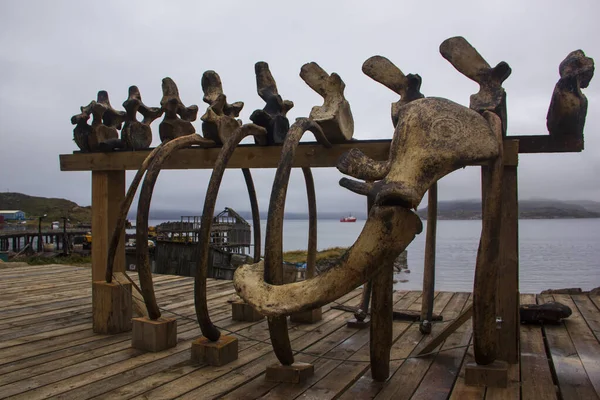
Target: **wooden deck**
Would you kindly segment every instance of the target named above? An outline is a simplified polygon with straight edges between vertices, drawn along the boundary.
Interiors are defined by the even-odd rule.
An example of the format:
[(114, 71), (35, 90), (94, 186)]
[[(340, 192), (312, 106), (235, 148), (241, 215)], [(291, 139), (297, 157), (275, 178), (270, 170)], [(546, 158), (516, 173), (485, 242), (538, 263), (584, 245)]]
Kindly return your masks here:
[[(97, 335), (92, 332), (90, 269), (69, 266), (34, 266), (14, 267), (9, 264), (0, 264), (0, 398), (8, 397), (30, 399), (53, 397), (74, 399), (97, 398), (128, 398), (253, 399), (257, 398), (280, 399), (409, 399), (600, 399), (600, 296), (576, 295), (537, 296), (537, 302), (559, 301), (571, 307), (573, 314), (564, 324), (553, 326), (521, 326), (521, 363), (510, 367), (510, 386), (505, 389), (489, 389), (465, 386), (463, 378), (465, 361), (473, 359), (469, 346), (472, 336), (470, 323), (464, 325), (447, 339), (440, 353), (420, 358), (410, 358), (430, 339), (420, 334), (416, 323), (395, 321), (391, 368), (392, 376), (386, 383), (378, 384), (371, 380), (369, 370), (369, 330), (348, 329), (344, 324), (351, 314), (328, 307), (323, 308), (323, 321), (313, 325), (289, 325), (293, 349), (301, 351), (296, 360), (315, 363), (315, 376), (303, 385), (276, 384), (263, 381), (265, 368), (276, 360), (270, 345), (266, 321), (250, 323), (232, 321), (228, 300), (235, 294), (230, 281), (209, 281), (208, 297), (214, 321), (221, 327), (239, 334), (240, 353), (237, 361), (222, 367), (195, 365), (189, 361), (191, 341), (201, 335), (195, 320), (193, 297), (193, 278), (162, 275), (154, 278), (160, 307), (178, 314), (178, 347), (159, 353), (146, 353), (130, 348), (131, 334)], [(435, 312), (443, 315), (445, 322), (434, 325), (434, 335), (470, 302), (470, 293), (439, 292), (435, 299)], [(420, 292), (395, 292), (396, 308), (420, 310)], [(361, 293), (357, 290), (338, 300), (345, 305), (358, 305)], [(535, 295), (522, 295), (522, 302), (536, 302)]]

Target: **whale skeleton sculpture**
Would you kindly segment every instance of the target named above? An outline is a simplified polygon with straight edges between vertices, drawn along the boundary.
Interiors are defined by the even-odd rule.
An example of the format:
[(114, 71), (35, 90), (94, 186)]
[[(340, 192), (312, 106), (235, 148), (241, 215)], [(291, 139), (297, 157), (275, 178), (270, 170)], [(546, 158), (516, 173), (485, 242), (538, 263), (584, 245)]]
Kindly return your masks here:
[[(463, 37), (447, 39), (440, 47), (441, 54), (460, 72), (480, 84), (480, 91), (471, 97), (470, 109), (442, 98), (423, 98), (419, 91), (421, 80), (418, 75), (404, 76), (398, 68), (382, 57), (370, 58), (363, 67), (365, 73), (400, 94), (402, 100), (392, 105), (392, 118), (395, 128), (388, 160), (379, 163), (356, 149), (348, 152), (340, 160), (337, 167), (341, 172), (365, 182), (342, 178), (340, 184), (358, 194), (366, 195), (373, 205), (361, 234), (337, 266), (314, 278), (301, 282), (282, 285), (272, 284), (267, 260), (238, 268), (234, 277), (234, 285), (240, 296), (275, 322), (283, 316), (327, 304), (370, 280), (381, 287), (374, 287), (371, 333), (371, 369), (374, 380), (383, 381), (389, 376), (389, 352), (391, 343), (391, 300), (385, 293), (391, 279), (381, 279), (392, 267), (392, 263), (422, 229), (419, 218), (410, 210), (417, 207), (426, 191), (444, 176), (459, 168), (482, 162), (488, 163), (483, 175), (487, 183), (483, 207), (482, 231), (476, 263), (473, 318), (475, 359), (478, 364), (487, 365), (496, 360), (496, 323), (495, 300), (499, 261), (503, 156), (503, 138), (506, 131), (506, 96), (501, 84), (511, 73), (510, 67), (504, 61), (492, 68)], [(587, 103), (579, 88), (588, 86), (594, 62), (576, 52), (567, 57), (579, 58), (570, 64), (580, 67), (573, 72), (561, 64), (561, 80), (572, 79), (577, 83), (569, 94), (580, 102), (572, 106), (566, 99), (563, 114), (577, 115), (576, 122), (584, 121)], [(294, 362), (287, 336), (280, 328), (276, 333), (271, 327), (271, 337), (276, 355), (282, 364), (289, 365)], [(280, 243), (267, 240), (267, 246), (275, 246), (271, 251), (281, 252)], [(552, 102), (562, 98), (556, 94), (560, 88), (558, 83)]]
[[(460, 168), (483, 163), (486, 188), (483, 204), (483, 225), (476, 263), (473, 318), (475, 359), (478, 364), (490, 364), (496, 357), (494, 298), (499, 258), (502, 174), (503, 170), (503, 140), (506, 130), (505, 92), (501, 85), (510, 74), (510, 67), (504, 61), (492, 68), (463, 37), (443, 41), (439, 52), (462, 73), (480, 84), (480, 91), (471, 97), (470, 109), (444, 98), (424, 97), (420, 92), (421, 76), (412, 74), (406, 75), (386, 58), (376, 55), (363, 64), (364, 73), (399, 94), (401, 99), (391, 107), (394, 132), (387, 161), (375, 161), (355, 148), (340, 157), (337, 168), (357, 181), (342, 177), (340, 185), (358, 194), (367, 196), (369, 207), (368, 218), (360, 235), (337, 265), (320, 275), (299, 282), (283, 284), (282, 253), (283, 219), (288, 181), (300, 138), (309, 130), (325, 148), (352, 139), (354, 124), (349, 104), (344, 97), (345, 84), (336, 73), (330, 75), (315, 63), (304, 64), (299, 76), (324, 99), (324, 104), (313, 108), (308, 118), (299, 118), (290, 126), (286, 113), (294, 104), (280, 96), (268, 65), (262, 61), (255, 65), (258, 93), (267, 105), (250, 116), (253, 123), (243, 125), (237, 118), (243, 106), (241, 102), (227, 103), (218, 74), (208, 70), (203, 76), (204, 101), (210, 105), (202, 117), (204, 138), (197, 134), (191, 123), (196, 117), (198, 106), (184, 107), (174, 82), (169, 78), (163, 79), (163, 96), (160, 109), (144, 107), (136, 86), (130, 89), (127, 120), (134, 124), (137, 109), (143, 114), (145, 127), (137, 126), (139, 141), (133, 132), (126, 134), (146, 146), (150, 121), (166, 113), (160, 128), (162, 143), (149, 154), (138, 171), (122, 203), (115, 229), (111, 238), (107, 261), (106, 282), (112, 281), (115, 255), (130, 205), (143, 177), (137, 216), (137, 255), (141, 289), (150, 319), (155, 320), (161, 316), (155, 297), (147, 253), (148, 214), (154, 186), (161, 168), (178, 149), (192, 146), (207, 147), (222, 146), (210, 179), (204, 204), (195, 282), (196, 313), (203, 335), (212, 342), (220, 339), (220, 332), (210, 319), (206, 295), (206, 278), (210, 232), (217, 194), (228, 162), (241, 140), (252, 135), (258, 145), (282, 144), (281, 159), (275, 175), (269, 206), (264, 260), (260, 260), (260, 238), (258, 204), (250, 171), (243, 169), (252, 209), (255, 239), (254, 264), (240, 266), (234, 275), (234, 286), (240, 297), (268, 317), (269, 330), (275, 353), (282, 365), (293, 365), (294, 357), (287, 331), (286, 315), (324, 306), (365, 283), (373, 282), (373, 297), (371, 335), (371, 368), (373, 378), (379, 382), (388, 378), (392, 334), (391, 273), (394, 260), (422, 230), (421, 220), (414, 212), (425, 194), (439, 179)], [(560, 66), (561, 78), (556, 86), (548, 116), (551, 134), (562, 135), (572, 127), (581, 135), (588, 101), (581, 92), (593, 77), (593, 60), (578, 51), (570, 54)], [(117, 129), (126, 117), (110, 107), (107, 94), (103, 91), (97, 102), (92, 102), (73, 118), (75, 138), (83, 151), (116, 148)], [(316, 250), (316, 204), (312, 174), (309, 168), (303, 168), (309, 203), (309, 225), (308, 264), (313, 270)], [(91, 114), (95, 117), (91, 127), (85, 124)]]

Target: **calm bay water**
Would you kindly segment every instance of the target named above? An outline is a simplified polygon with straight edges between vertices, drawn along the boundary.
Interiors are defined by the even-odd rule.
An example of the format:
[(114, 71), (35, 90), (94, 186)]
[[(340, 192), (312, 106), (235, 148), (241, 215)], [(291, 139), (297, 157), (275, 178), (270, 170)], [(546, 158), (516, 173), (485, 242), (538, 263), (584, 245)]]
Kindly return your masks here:
[[(542, 290), (550, 288), (580, 287), (585, 290), (600, 286), (600, 219), (557, 219), (553, 220), (519, 220), (520, 259), (520, 292), (525, 293), (538, 293)], [(436, 289), (452, 291), (472, 291), (476, 253), (481, 229), (481, 221), (461, 220), (438, 220), (436, 260)], [(318, 220), (318, 249), (340, 246), (346, 247), (353, 244), (363, 227), (364, 221), (353, 223), (341, 223), (336, 220)], [(408, 279), (408, 282), (400, 282), (395, 285), (395, 289), (407, 289), (414, 290), (422, 288), (426, 220), (424, 224), (423, 233), (417, 236), (408, 248), (408, 265), (410, 272), (397, 274), (395, 279), (400, 280)], [(308, 220), (286, 220), (284, 224), (284, 250), (306, 249), (307, 243)], [(264, 240), (266, 221), (261, 221), (261, 232)], [(151, 226), (163, 221), (150, 221)]]

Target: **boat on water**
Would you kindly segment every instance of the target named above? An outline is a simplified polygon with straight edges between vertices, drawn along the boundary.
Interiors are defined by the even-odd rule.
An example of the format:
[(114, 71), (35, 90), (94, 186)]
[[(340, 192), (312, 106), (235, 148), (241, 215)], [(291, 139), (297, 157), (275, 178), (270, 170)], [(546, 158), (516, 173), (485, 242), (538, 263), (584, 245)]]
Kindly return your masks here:
[(357, 222), (355, 221), (358, 219), (351, 214), (347, 216), (340, 219), (340, 222)]

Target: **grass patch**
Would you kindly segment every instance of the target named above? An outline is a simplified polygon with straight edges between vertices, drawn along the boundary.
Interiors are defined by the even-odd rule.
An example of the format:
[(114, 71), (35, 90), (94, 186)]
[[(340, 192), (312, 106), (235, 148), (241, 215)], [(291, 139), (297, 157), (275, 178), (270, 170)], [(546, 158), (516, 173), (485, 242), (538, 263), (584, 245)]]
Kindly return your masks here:
[[(326, 259), (339, 258), (349, 249), (344, 247), (334, 247), (332, 248), (325, 249), (317, 252), (316, 261), (318, 261)], [(307, 258), (307, 250), (291, 250), (283, 253), (283, 260), (287, 262), (293, 263), (297, 263), (306, 262)]]

